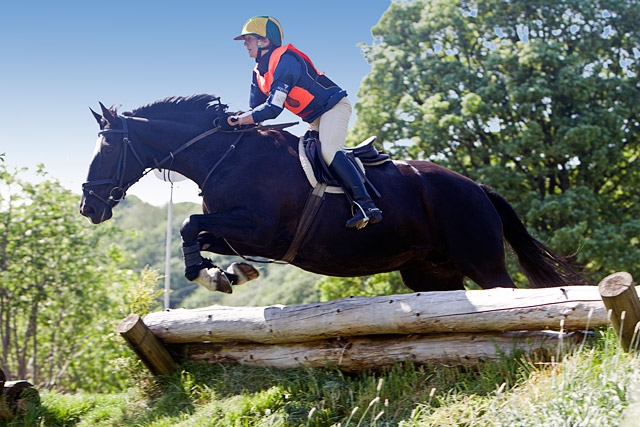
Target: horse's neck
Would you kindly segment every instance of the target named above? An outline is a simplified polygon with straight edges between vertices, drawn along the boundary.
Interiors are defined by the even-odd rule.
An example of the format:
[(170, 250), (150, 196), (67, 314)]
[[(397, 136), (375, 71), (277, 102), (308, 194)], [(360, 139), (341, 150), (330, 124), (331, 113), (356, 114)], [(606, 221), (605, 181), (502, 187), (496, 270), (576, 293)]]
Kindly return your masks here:
[[(135, 140), (139, 141), (144, 147), (146, 152), (146, 157), (144, 161), (147, 168), (167, 168), (184, 174), (185, 165), (188, 165), (194, 161), (189, 154), (189, 148), (184, 145), (211, 128), (197, 127), (191, 124), (186, 124), (182, 122), (154, 119), (156, 120), (138, 120), (132, 130)], [(192, 146), (201, 141), (192, 141)], [(175, 170), (176, 167), (184, 170)]]
[[(155, 119), (153, 120), (138, 120), (132, 128), (135, 132), (135, 138), (145, 146), (147, 151), (146, 168), (154, 168), (169, 169), (180, 173), (201, 186), (208, 176), (214, 173), (218, 162), (227, 162), (230, 157), (256, 156), (266, 161), (282, 155), (283, 148), (290, 153), (298, 151), (298, 137), (286, 132), (271, 131), (258, 137), (254, 132), (236, 133), (217, 132), (205, 136), (205, 132), (213, 130), (213, 124), (209, 125), (209, 120), (195, 120), (191, 123), (187, 120), (174, 121)], [(264, 138), (268, 139), (256, 145), (256, 138)]]

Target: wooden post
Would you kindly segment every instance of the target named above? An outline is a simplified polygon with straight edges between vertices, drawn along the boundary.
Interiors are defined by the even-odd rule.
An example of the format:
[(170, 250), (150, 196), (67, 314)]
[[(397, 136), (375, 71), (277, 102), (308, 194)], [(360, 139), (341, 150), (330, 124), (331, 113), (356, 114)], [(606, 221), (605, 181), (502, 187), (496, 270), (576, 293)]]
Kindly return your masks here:
[(632, 276), (626, 272), (618, 272), (608, 276), (601, 281), (598, 286), (599, 291), (606, 308), (611, 311), (611, 322), (620, 340), (621, 345), (625, 351), (635, 351), (638, 347), (638, 339), (636, 327), (640, 321), (640, 300), (635, 289)]
[(162, 343), (144, 323), (139, 315), (135, 314), (131, 314), (121, 321), (117, 328), (117, 330), (153, 375), (164, 375), (172, 373), (175, 369), (176, 365), (172, 357)]

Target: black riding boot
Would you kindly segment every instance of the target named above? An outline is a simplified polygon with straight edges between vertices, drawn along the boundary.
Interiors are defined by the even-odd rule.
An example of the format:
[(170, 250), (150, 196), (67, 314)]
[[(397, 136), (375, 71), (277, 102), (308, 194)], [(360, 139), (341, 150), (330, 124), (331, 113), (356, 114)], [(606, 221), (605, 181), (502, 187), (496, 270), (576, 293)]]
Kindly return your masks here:
[(341, 186), (349, 195), (354, 203), (355, 211), (354, 217), (346, 222), (346, 227), (360, 229), (365, 227), (368, 223), (375, 224), (382, 220), (382, 211), (376, 207), (367, 191), (359, 173), (355, 167), (348, 159), (343, 151), (338, 151), (333, 159), (329, 168), (334, 177), (338, 180)]

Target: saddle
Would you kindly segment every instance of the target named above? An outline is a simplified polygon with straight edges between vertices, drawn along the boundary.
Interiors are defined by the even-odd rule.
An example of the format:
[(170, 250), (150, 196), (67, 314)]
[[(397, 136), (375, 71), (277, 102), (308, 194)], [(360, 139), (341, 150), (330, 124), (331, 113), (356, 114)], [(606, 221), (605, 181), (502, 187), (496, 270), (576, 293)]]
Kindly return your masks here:
[[(286, 253), (282, 256), (281, 261), (289, 263), (295, 258), (325, 198), (325, 193), (344, 193), (338, 182), (332, 175), (321, 154), (319, 136), (317, 131), (307, 131), (304, 136), (300, 138), (299, 147), (299, 156), (302, 167), (312, 188), (306, 202), (297, 224), (294, 237)], [(367, 178), (365, 172), (365, 165), (372, 166), (381, 164), (390, 161), (390, 157), (386, 154), (377, 150), (373, 145), (376, 137), (370, 137), (356, 147), (345, 149), (347, 157), (356, 167), (360, 172), (363, 180), (379, 198), (380, 193)]]
[[(317, 131), (307, 131), (301, 139), (302, 149), (299, 150), (302, 165), (312, 186), (315, 187), (317, 183), (325, 183), (328, 187), (327, 192), (342, 192), (340, 188), (339, 183), (333, 176), (321, 153), (321, 147), (319, 139), (319, 135)], [(355, 166), (360, 172), (364, 180), (378, 196), (380, 196), (378, 192), (372, 184), (366, 177), (366, 171), (365, 166), (374, 166), (379, 165), (390, 160), (390, 155), (376, 149), (374, 145), (376, 137), (372, 136), (361, 143), (356, 147), (344, 149), (347, 157)], [(310, 177), (311, 173), (315, 180)], [(336, 187), (332, 191), (331, 187)]]

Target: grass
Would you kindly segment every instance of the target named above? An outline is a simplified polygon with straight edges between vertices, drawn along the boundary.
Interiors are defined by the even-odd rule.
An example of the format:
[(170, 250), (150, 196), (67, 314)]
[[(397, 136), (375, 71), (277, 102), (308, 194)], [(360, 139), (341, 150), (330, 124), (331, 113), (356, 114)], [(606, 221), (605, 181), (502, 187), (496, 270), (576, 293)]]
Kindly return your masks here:
[(611, 330), (599, 330), (595, 338), (588, 340), (561, 361), (543, 363), (524, 356), (483, 363), (474, 367), (398, 365), (382, 372), (350, 376), (336, 370), (282, 369), (214, 366), (190, 363), (183, 365), (181, 371), (172, 376), (155, 380), (146, 377), (143, 369), (136, 370), (130, 390), (117, 394), (80, 394), (70, 395), (41, 391), (41, 403), (6, 426), (130, 426), (177, 427), (221, 426), (333, 426), (337, 427), (392, 426), (414, 427), (437, 426), (628, 426), (637, 425), (640, 403), (631, 399), (640, 389), (640, 360), (636, 356), (623, 352)]

